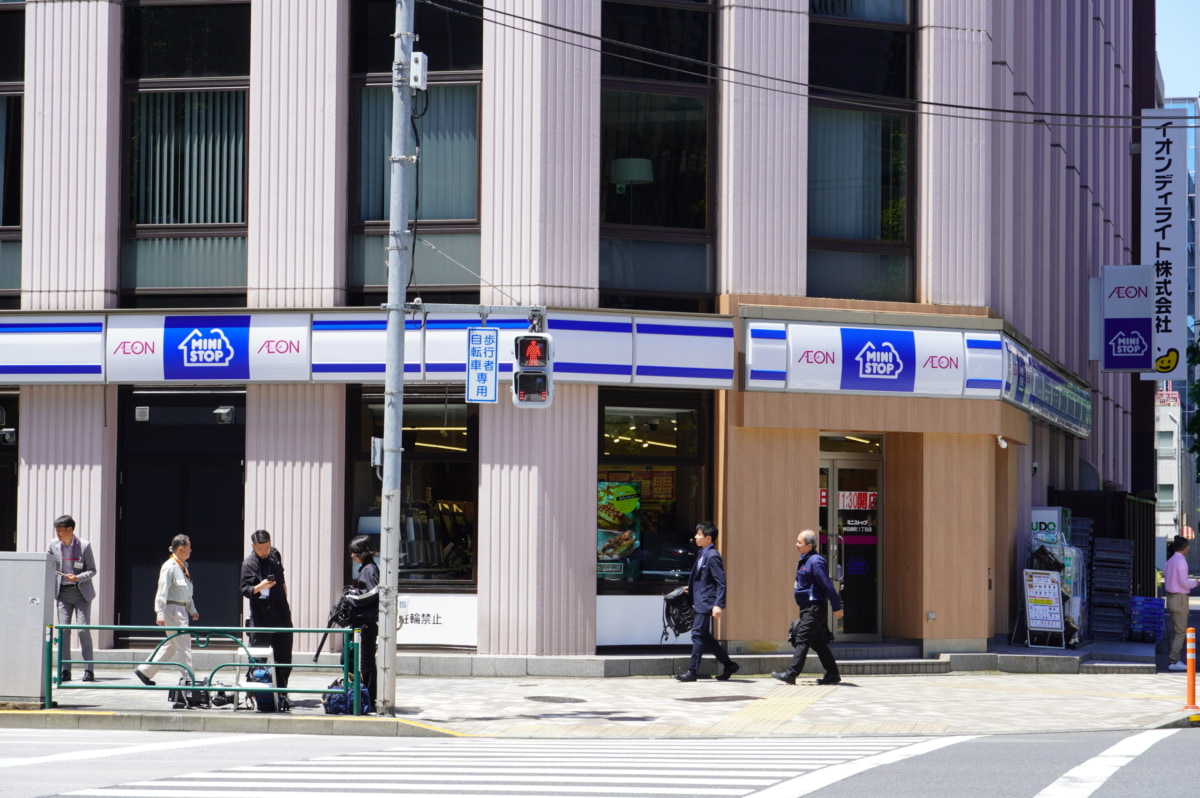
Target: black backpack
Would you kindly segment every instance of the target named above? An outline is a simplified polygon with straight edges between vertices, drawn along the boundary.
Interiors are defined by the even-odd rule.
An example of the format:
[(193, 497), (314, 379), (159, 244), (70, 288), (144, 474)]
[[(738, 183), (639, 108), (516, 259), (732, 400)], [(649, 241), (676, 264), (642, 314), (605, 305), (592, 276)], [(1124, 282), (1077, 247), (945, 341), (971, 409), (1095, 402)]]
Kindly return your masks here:
[(684, 587), (679, 587), (664, 596), (663, 620), (664, 625), (660, 644), (665, 643), (669, 633), (673, 632), (676, 637), (692, 629), (694, 613), (691, 597)]
[(195, 708), (209, 708), (211, 705), (208, 690), (191, 690), (186, 688), (191, 687), (193, 683), (186, 675), (180, 677), (180, 688), (169, 690), (167, 694), (168, 702), (172, 704), (174, 709)]

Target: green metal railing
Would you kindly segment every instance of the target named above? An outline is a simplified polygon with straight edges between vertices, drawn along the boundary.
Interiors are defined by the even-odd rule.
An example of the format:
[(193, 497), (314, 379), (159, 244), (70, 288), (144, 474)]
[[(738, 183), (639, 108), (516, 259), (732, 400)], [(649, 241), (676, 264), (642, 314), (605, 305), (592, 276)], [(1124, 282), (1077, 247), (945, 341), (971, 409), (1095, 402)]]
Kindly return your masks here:
[[(197, 680), (194, 669), (180, 662), (160, 660), (154, 664), (164, 667), (179, 667), (191, 683), (186, 690), (210, 692), (228, 690), (235, 692), (305, 693), (328, 693), (330, 688), (261, 687), (242, 685), (216, 685), (212, 683), (214, 675), (225, 668), (242, 669), (252, 665), (250, 646), (242, 640), (242, 636), (251, 633), (306, 633), (342, 635), (343, 649), (350, 655), (342, 658), (342, 685), (358, 685), (361, 675), (361, 647), (359, 629), (341, 628), (207, 627), (201, 626), (180, 627), (47, 624), (44, 641), (46, 666), (44, 672), (45, 709), (53, 708), (52, 691), (55, 685), (60, 689), (88, 689), (169, 691), (182, 689), (180, 685), (106, 684), (93, 682), (65, 684), (60, 680), (63, 671), (77, 665), (92, 671), (95, 665), (130, 665), (130, 660), (94, 660), (70, 659), (69, 643), (72, 630), (99, 631), (107, 630), (131, 632), (169, 632), (144, 661), (149, 662), (170, 640), (183, 635), (191, 636), (193, 650), (207, 649), (216, 641), (233, 641), (246, 658), (246, 662), (232, 661), (218, 664), (205, 681)], [(327, 666), (294, 662), (288, 663), (271, 663), (268, 667), (284, 665), (293, 669), (326, 670)], [(352, 688), (353, 715), (362, 715), (361, 691)]]

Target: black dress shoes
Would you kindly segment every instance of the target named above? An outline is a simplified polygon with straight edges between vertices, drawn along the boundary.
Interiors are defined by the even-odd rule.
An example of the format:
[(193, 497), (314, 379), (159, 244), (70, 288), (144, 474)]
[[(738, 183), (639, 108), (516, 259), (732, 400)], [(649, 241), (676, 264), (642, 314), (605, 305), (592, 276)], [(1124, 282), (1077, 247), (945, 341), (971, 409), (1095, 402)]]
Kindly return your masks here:
[(790, 685), (795, 685), (796, 681), (796, 676), (792, 675), (785, 671), (786, 672), (772, 672), (771, 676), (776, 679)]
[(728, 665), (724, 667), (723, 671), (715, 677), (719, 681), (727, 681), (736, 673), (740, 670), (740, 666), (737, 662), (731, 661)]
[(676, 679), (681, 682), (693, 682), (697, 681), (698, 677), (694, 671), (689, 670), (675, 676)]
[(94, 682), (95, 678), (94, 673), (90, 671), (85, 671), (81, 681), (88, 682)]
[(72, 681), (72, 674), (68, 671), (63, 671), (60, 677), (60, 683), (65, 682)]
[(831, 677), (826, 675), (816, 681), (816, 684), (821, 685), (833, 685), (840, 684), (842, 680), (840, 677)]
[(139, 680), (145, 685), (150, 686), (154, 686), (156, 683), (139, 670), (141, 669), (134, 668), (134, 673)]

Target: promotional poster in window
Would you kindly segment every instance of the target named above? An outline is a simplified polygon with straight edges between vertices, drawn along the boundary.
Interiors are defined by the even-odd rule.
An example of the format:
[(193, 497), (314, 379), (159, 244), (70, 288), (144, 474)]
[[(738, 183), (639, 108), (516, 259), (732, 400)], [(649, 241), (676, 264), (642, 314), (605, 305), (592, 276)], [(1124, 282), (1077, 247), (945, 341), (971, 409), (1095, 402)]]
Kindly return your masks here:
[(635, 554), (641, 546), (640, 509), (641, 500), (637, 483), (599, 481), (597, 499), (597, 576), (602, 579), (619, 579), (631, 577)]

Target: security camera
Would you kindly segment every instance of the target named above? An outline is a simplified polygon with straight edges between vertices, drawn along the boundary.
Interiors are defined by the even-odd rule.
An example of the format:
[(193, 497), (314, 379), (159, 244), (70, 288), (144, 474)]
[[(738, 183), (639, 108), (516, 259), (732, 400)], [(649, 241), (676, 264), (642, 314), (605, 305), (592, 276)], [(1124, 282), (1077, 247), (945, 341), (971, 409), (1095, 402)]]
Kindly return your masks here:
[(1006, 439), (1001, 435), (997, 435), (997, 442), (1000, 448), (1004, 449), (1008, 448), (1008, 443)]
[(4, 428), (0, 430), (0, 445), (15, 445), (17, 442), (17, 432), (15, 428)]
[(212, 411), (215, 416), (218, 424), (233, 424), (235, 419), (235, 409), (231, 406), (220, 406)]

